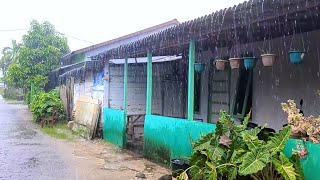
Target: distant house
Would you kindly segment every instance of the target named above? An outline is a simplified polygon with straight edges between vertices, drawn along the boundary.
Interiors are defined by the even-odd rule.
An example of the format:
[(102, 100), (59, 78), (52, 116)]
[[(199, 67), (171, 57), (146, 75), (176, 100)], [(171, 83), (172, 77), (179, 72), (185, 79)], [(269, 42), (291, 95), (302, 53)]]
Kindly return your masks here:
[[(61, 58), (61, 67), (51, 72), (49, 78), (49, 84), (47, 88), (51, 89), (61, 85), (67, 85), (68, 91), (67, 99), (64, 103), (67, 108), (67, 113), (70, 119), (74, 105), (74, 104), (80, 95), (85, 95), (90, 96), (94, 98), (98, 98), (103, 104), (104, 86), (104, 82), (103, 78), (105, 75), (104, 64), (98, 61), (91, 60), (91, 56), (98, 54), (125, 44), (133, 42), (151, 35), (171, 27), (180, 24), (176, 19), (139, 31), (114, 39), (94, 45), (81, 49), (72, 52), (66, 55)], [(101, 121), (100, 125), (103, 123)]]

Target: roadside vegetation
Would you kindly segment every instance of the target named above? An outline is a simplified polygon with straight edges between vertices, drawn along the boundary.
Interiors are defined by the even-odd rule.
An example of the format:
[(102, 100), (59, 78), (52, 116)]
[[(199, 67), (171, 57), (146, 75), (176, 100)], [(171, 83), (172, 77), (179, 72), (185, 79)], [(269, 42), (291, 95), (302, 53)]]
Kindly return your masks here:
[(30, 23), (30, 27), (26, 34), (22, 36), (22, 42), (18, 43), (17, 41), (13, 40), (10, 46), (3, 48), (1, 52), (2, 56), (0, 60), (0, 67), (4, 76), (0, 81), (4, 83), (4, 87), (1, 93), (3, 97), (8, 103), (19, 104), (23, 101), (29, 106), (33, 116), (34, 121), (43, 125), (42, 131), (51, 136), (62, 139), (70, 139), (72, 134), (66, 125), (64, 108), (59, 96), (59, 91), (57, 90), (45, 91), (46, 84), (48, 83), (48, 75), (50, 71), (59, 67), (60, 65), (60, 57), (70, 51), (67, 43), (67, 39), (55, 30), (54, 26), (48, 22), (41, 23), (35, 20)]
[(221, 112), (219, 121), (217, 123), (217, 127), (215, 131), (202, 137), (192, 145), (194, 150), (192, 156), (189, 161), (191, 166), (177, 177), (177, 179), (182, 180), (186, 180), (190, 179), (197, 180), (207, 179), (216, 180), (250, 179), (259, 180), (271, 179), (276, 180), (289, 180), (304, 179), (302, 168), (300, 162), (300, 158), (298, 154), (294, 154), (291, 158), (286, 157), (282, 151), (285, 147), (285, 144), (291, 136), (292, 130), (291, 126), (284, 127), (279, 133), (263, 134), (263, 127), (248, 128), (249, 116), (246, 117), (242, 124), (238, 125), (231, 118), (231, 116), (224, 112)]
[(30, 101), (29, 106), (30, 104), (30, 109), (33, 115), (33, 120), (36, 122), (40, 122), (41, 120), (48, 119), (56, 118), (57, 122), (59, 121), (63, 121), (65, 119), (65, 115), (63, 105), (61, 100), (60, 99), (58, 90), (52, 90), (49, 92), (45, 92), (41, 90), (37, 91), (31, 92), (30, 97)]

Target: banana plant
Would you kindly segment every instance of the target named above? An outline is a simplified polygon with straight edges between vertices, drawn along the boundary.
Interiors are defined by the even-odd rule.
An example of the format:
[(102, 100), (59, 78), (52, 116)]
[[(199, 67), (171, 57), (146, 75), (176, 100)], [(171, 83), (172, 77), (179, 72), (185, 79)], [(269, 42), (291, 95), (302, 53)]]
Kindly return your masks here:
[(259, 133), (262, 133), (260, 128), (247, 129), (247, 125), (249, 120), (250, 114), (245, 118), (242, 124), (235, 124), (230, 115), (225, 112), (221, 111), (219, 120), (215, 131), (206, 135), (201, 137), (197, 142), (193, 143), (193, 153), (189, 161), (191, 166), (180, 175), (177, 179), (180, 180), (186, 180), (190, 179), (197, 180), (207, 179), (212, 180), (229, 180), (240, 179), (267, 180), (271, 179), (276, 180), (303, 180), (304, 178), (298, 155), (294, 155), (290, 158), (286, 157), (282, 152), (292, 132), (291, 126), (286, 127), (279, 131), (279, 133), (275, 133), (264, 139), (259, 139)]

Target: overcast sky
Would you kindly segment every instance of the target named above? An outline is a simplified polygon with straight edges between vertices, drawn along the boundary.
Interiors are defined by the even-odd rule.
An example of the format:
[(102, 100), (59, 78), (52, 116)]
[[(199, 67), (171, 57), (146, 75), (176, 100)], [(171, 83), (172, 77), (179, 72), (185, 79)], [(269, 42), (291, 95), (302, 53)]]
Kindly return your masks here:
[(171, 20), (176, 18), (180, 22), (190, 20), (208, 14), (226, 7), (229, 7), (244, 1), (245, 0), (76, 0), (6, 0), (1, 1), (0, 18), (0, 49), (10, 45), (12, 39), (21, 41), (21, 36), (26, 33), (26, 30), (18, 30), (29, 28), (29, 23), (33, 18), (41, 22), (48, 21), (56, 27), (56, 30), (67, 35), (69, 45), (72, 51), (121, 36), (140, 30)]

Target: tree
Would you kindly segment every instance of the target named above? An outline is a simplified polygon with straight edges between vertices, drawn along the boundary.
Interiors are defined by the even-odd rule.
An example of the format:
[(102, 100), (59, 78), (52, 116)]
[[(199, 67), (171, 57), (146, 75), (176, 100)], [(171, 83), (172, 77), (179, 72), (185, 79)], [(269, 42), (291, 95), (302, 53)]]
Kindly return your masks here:
[(53, 25), (48, 22), (40, 23), (34, 19), (30, 24), (31, 26), (28, 32), (23, 36), (22, 45), (13, 62), (9, 65), (7, 74), (4, 79), (10, 84), (18, 88), (22, 88), (26, 91), (30, 86), (31, 82), (32, 82), (39, 86), (43, 86), (47, 81), (47, 76), (50, 71), (60, 66), (60, 57), (70, 51), (67, 43), (67, 39), (59, 34), (55, 29)]
[(19, 44), (14, 40), (12, 40), (12, 44), (10, 45), (13, 47), (4, 47), (2, 50), (2, 56), (0, 60), (0, 67), (3, 73), (3, 75), (6, 75), (9, 65), (12, 63), (19, 51), (21, 46), (21, 44)]

